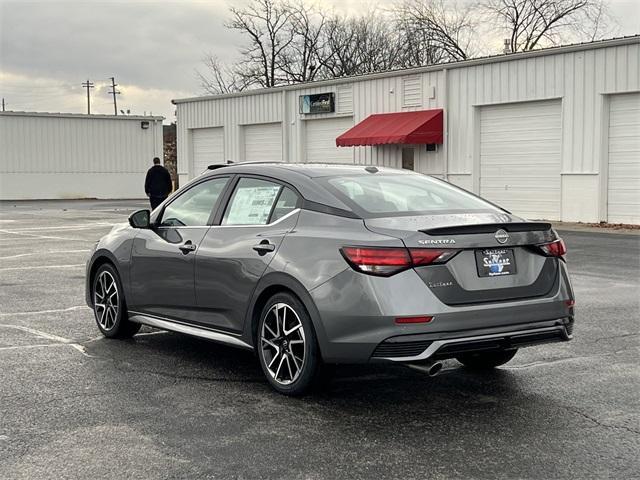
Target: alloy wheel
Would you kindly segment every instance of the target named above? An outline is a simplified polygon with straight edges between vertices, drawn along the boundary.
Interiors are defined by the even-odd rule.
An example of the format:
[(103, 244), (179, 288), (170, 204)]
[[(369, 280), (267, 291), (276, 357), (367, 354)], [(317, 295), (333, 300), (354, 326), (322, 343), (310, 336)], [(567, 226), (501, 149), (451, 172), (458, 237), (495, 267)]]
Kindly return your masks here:
[(119, 296), (117, 284), (114, 277), (110, 272), (105, 270), (100, 273), (95, 284), (94, 293), (94, 306), (98, 324), (106, 331), (111, 330), (114, 326), (118, 317), (119, 307)]
[(261, 346), (264, 363), (271, 377), (280, 384), (287, 385), (296, 381), (303, 370), (306, 352), (305, 336), (302, 323), (294, 309), (285, 303), (277, 303), (271, 307), (267, 313), (262, 324), (261, 335)]

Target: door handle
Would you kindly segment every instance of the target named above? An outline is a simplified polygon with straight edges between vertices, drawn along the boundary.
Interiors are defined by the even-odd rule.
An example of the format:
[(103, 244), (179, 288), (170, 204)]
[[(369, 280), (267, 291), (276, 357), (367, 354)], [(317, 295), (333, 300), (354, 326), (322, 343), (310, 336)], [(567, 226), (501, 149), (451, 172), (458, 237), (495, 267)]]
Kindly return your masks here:
[(253, 246), (253, 249), (261, 255), (265, 255), (266, 253), (275, 251), (275, 245), (268, 242), (270, 241), (266, 240), (263, 240), (258, 244)]
[(188, 253), (196, 250), (197, 249), (197, 245), (193, 244), (191, 241), (187, 241), (186, 243), (179, 247), (183, 254), (188, 254)]

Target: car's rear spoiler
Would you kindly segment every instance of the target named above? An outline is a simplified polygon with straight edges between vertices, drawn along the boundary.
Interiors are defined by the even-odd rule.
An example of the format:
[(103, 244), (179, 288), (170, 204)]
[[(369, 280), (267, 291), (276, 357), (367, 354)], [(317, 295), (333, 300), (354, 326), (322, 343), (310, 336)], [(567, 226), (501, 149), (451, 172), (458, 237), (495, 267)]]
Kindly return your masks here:
[(429, 235), (458, 235), (473, 234), (494, 233), (497, 229), (502, 229), (508, 232), (546, 231), (551, 230), (552, 224), (545, 222), (513, 222), (509, 223), (499, 223), (461, 225), (418, 230)]

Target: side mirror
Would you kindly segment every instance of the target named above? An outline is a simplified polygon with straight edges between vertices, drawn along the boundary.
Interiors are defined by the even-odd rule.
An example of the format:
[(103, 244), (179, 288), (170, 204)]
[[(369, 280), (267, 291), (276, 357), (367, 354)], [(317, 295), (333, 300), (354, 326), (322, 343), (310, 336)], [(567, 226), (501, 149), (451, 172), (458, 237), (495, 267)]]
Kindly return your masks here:
[(147, 208), (143, 210), (139, 210), (131, 214), (128, 218), (129, 223), (133, 228), (146, 229), (150, 228), (150, 212)]

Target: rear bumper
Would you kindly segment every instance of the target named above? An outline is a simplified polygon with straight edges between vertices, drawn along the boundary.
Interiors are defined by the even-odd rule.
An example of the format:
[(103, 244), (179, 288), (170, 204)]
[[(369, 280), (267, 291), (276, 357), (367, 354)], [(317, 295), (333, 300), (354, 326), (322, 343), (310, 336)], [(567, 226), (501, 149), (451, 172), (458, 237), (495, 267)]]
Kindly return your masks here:
[[(571, 302), (574, 298), (565, 264), (561, 261), (556, 284), (547, 295), (531, 298), (464, 305), (446, 305), (426, 287), (423, 281), (412, 269), (387, 278), (364, 275), (348, 269), (310, 292), (319, 316), (314, 321), (323, 359), (330, 363), (363, 363), (375, 361), (414, 361), (414, 357), (424, 358), (452, 358), (460, 348), (518, 348), (525, 345), (570, 340), (573, 323), (574, 310)], [(394, 322), (398, 316), (433, 316), (429, 323), (399, 325)], [(394, 349), (404, 355), (384, 353)]]
[(508, 330), (503, 328), (472, 332), (462, 332), (443, 338), (439, 335), (437, 339), (434, 335), (409, 335), (390, 338), (379, 344), (373, 352), (371, 361), (413, 362), (417, 361), (453, 358), (464, 353), (485, 351), (506, 350), (548, 343), (567, 341), (572, 340), (573, 318), (566, 318), (551, 322), (541, 322), (534, 324), (520, 325)]

